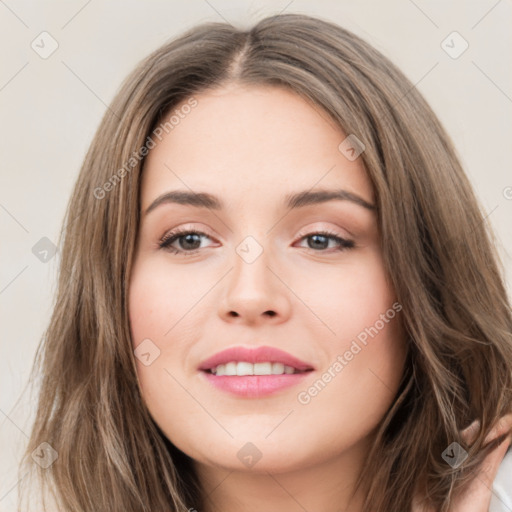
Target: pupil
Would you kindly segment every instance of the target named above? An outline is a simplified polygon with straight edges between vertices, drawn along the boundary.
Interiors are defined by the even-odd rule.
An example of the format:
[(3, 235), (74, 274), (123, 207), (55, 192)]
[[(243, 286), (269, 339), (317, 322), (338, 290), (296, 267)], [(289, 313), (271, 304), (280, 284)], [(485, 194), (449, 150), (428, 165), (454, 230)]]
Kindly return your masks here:
[(199, 248), (197, 247), (187, 247), (187, 244), (190, 243), (193, 245), (194, 245), (194, 240), (191, 240), (192, 237), (196, 237), (195, 243), (199, 241), (199, 246), (200, 244), (200, 239), (198, 235), (193, 233), (190, 233), (182, 237), (185, 241), (185, 247), (183, 248), (194, 249)]
[[(321, 239), (323, 239), (323, 241), (320, 241), (320, 246), (325, 249), (328, 244), (327, 237), (323, 235), (313, 235), (309, 238), (311, 239), (315, 239), (313, 240), (318, 241), (319, 237)], [(311, 248), (318, 248), (319, 246), (317, 243), (316, 245)]]

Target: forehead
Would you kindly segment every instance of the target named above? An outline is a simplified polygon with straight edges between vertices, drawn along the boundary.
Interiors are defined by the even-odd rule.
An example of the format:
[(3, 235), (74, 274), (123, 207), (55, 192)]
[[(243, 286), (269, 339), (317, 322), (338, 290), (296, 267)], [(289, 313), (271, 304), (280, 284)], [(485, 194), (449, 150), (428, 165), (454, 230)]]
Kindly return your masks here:
[[(286, 88), (270, 86), (244, 86), (232, 85), (195, 95), (196, 105), (185, 114), (181, 113), (179, 123), (163, 135), (147, 156), (144, 168), (141, 195), (143, 209), (158, 195), (167, 190), (188, 188), (192, 190), (207, 190), (228, 200), (243, 197), (245, 202), (267, 200), (275, 194), (313, 188), (342, 187), (361, 196), (369, 202), (373, 202), (373, 189), (360, 158), (350, 161), (338, 147), (347, 136), (322, 109)], [(179, 104), (164, 117), (163, 122), (181, 109)]]

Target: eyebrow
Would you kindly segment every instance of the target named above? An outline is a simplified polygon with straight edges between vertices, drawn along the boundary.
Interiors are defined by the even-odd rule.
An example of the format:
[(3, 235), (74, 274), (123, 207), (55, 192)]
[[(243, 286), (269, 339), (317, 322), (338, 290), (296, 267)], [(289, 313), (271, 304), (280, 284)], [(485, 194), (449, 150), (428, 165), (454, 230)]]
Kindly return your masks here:
[[(286, 195), (284, 199), (285, 205), (290, 209), (294, 209), (335, 200), (348, 201), (371, 211), (375, 211), (375, 205), (368, 202), (358, 195), (343, 189), (331, 190), (324, 189), (313, 191), (308, 190)], [(156, 198), (146, 210), (144, 215), (148, 215), (152, 211), (162, 204), (167, 204), (172, 203), (216, 210), (221, 210), (224, 206), (223, 202), (215, 196), (209, 193), (188, 191), (175, 190), (163, 194)]]

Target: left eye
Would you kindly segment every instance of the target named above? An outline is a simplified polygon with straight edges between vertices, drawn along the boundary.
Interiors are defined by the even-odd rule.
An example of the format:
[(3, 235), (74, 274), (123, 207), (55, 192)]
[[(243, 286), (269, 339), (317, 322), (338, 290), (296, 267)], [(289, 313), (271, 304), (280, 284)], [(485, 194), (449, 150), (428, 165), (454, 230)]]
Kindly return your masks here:
[[(210, 236), (200, 231), (189, 230), (187, 231), (177, 231), (169, 233), (162, 238), (159, 244), (160, 248), (168, 250), (175, 254), (181, 254), (188, 255), (195, 254), (201, 247), (201, 237), (211, 238)], [(322, 249), (329, 249), (329, 241), (334, 241), (340, 251), (346, 250), (354, 247), (354, 242), (343, 238), (334, 233), (323, 231), (316, 232), (301, 236), (299, 240), (306, 240), (310, 239), (313, 244), (309, 243), (307, 248), (317, 252), (326, 252)], [(181, 247), (172, 246), (176, 241)]]
[(317, 249), (327, 249), (329, 244), (329, 240), (333, 240), (338, 246), (338, 250), (343, 251), (343, 250), (350, 249), (354, 247), (354, 242), (343, 238), (334, 233), (324, 231), (309, 234), (302, 236), (301, 240), (305, 239), (309, 239), (313, 241), (312, 245), (308, 243), (308, 247), (318, 252)]

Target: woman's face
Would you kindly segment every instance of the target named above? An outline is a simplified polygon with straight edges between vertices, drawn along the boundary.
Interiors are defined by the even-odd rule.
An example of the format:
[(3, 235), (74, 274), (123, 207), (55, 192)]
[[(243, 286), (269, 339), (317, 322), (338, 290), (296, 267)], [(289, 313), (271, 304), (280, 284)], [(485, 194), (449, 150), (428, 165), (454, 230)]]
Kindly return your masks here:
[[(175, 108), (180, 117), (149, 152), (143, 172), (139, 237), (130, 284), (129, 308), (133, 345), (142, 395), (153, 418), (171, 442), (201, 465), (237, 470), (283, 472), (359, 454), (353, 460), (364, 458), (370, 436), (392, 403), (402, 375), (406, 349), (396, 300), (383, 264), (371, 183), (357, 154), (361, 147), (353, 145), (320, 108), (314, 107), (290, 91), (273, 87), (230, 86), (196, 95), (191, 108)], [(241, 347), (251, 350), (262, 346), (276, 348), (305, 363), (312, 370), (298, 374), (266, 375), (216, 375), (200, 369), (205, 360), (228, 348)], [(252, 361), (250, 354), (228, 354), (227, 366), (217, 372), (282, 372), (287, 361), (272, 353), (263, 354), (257, 366), (231, 363)], [(209, 194), (215, 199), (187, 201), (185, 194)], [(157, 200), (167, 193), (181, 191), (176, 200)], [(200, 232), (171, 239), (176, 230)], [(339, 198), (327, 200), (319, 192), (340, 193)], [(158, 247), (163, 236), (169, 241), (166, 248)], [(289, 196), (304, 193), (290, 202)]]

